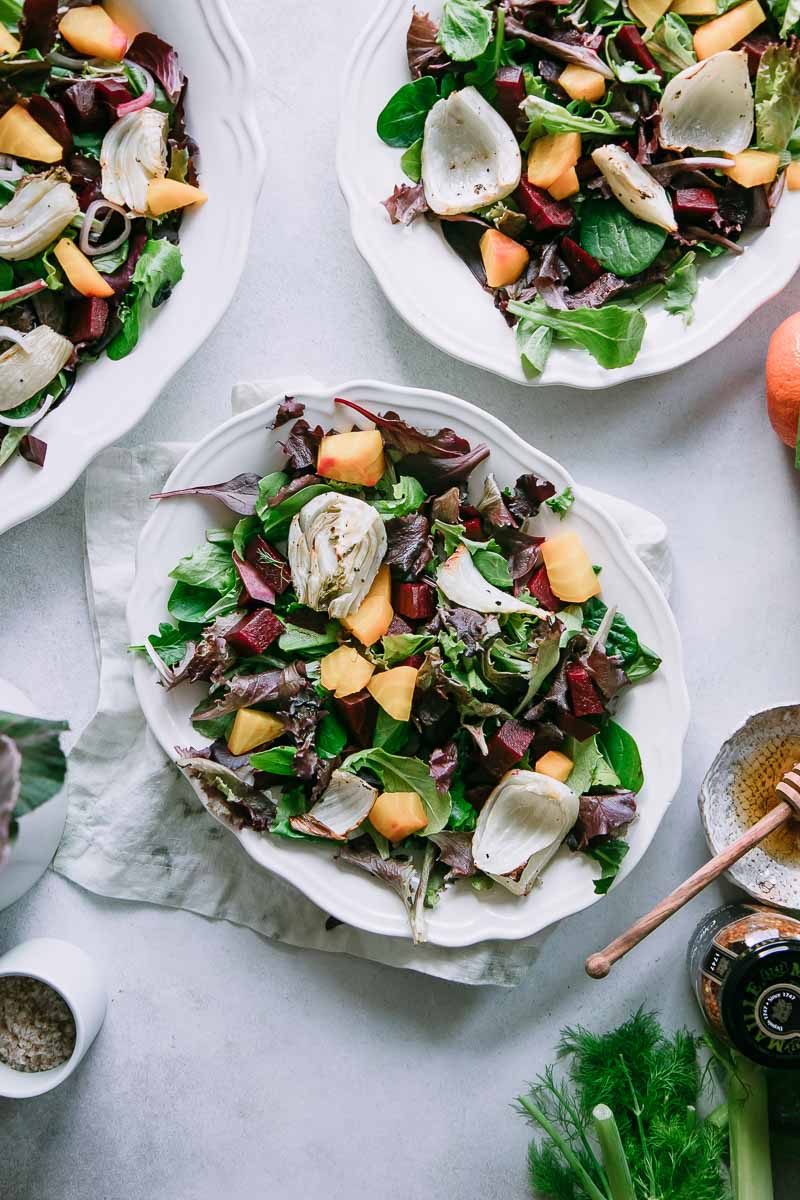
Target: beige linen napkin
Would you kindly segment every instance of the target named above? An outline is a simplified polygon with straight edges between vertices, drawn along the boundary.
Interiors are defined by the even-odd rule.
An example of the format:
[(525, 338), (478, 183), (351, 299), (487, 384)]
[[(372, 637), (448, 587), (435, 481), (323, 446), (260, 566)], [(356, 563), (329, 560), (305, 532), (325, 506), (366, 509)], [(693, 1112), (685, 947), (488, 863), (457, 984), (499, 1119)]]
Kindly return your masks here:
[[(152, 506), (149, 495), (157, 491), (188, 447), (172, 443), (129, 449), (112, 448), (101, 454), (88, 471), (85, 508), (87, 594), (92, 608), (100, 672), (99, 708), (69, 755), (69, 810), (63, 838), (53, 866), (56, 871), (96, 894), (181, 908), (245, 925), (277, 941), (319, 950), (341, 952), (463, 983), (515, 986), (532, 966), (550, 931), (523, 942), (494, 941), (457, 949), (446, 949), (364, 932), (342, 924), (329, 929), (327, 915), (290, 884), (256, 865), (222, 827), (212, 820), (150, 732), (139, 707), (132, 679), (125, 606), (133, 579), (136, 541)], [(635, 550), (667, 592), (671, 573), (666, 526), (652, 514), (609, 496), (579, 488), (614, 516)], [(242, 410), (290, 388), (281, 380), (241, 386), (234, 391), (234, 410)]]

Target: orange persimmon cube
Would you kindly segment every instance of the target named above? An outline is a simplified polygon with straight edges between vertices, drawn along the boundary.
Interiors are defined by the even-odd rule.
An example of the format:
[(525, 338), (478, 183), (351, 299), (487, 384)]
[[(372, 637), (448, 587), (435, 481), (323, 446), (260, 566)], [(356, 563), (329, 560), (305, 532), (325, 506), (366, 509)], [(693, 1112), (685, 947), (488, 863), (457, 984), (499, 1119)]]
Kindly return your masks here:
[(62, 145), (40, 125), (21, 104), (13, 104), (0, 118), (0, 154), (5, 154), (42, 163), (59, 163), (63, 156)]
[(114, 294), (113, 289), (103, 278), (88, 258), (73, 241), (63, 237), (57, 244), (53, 252), (69, 281), (76, 290), (86, 297), (108, 298)]
[(540, 188), (547, 189), (568, 170), (576, 165), (581, 153), (581, 139), (579, 133), (570, 132), (539, 137), (532, 145), (528, 157), (527, 176), (528, 182)]
[(69, 9), (62, 18), (59, 24), (59, 31), (64, 39), (77, 51), (88, 56), (116, 62), (124, 58), (127, 47), (127, 37), (123, 30), (115, 23), (101, 5), (91, 5), (82, 7)]
[(323, 687), (334, 692), (336, 698), (343, 698), (361, 691), (371, 678), (375, 669), (374, 665), (362, 656), (353, 646), (341, 645), (334, 651), (325, 656), (320, 662), (321, 674), (320, 678)]
[(401, 841), (412, 834), (425, 828), (428, 823), (427, 815), (420, 796), (415, 792), (384, 792), (377, 797), (369, 814), (369, 820), (377, 832), (393, 842)]
[(385, 470), (383, 439), (378, 429), (334, 434), (322, 438), (318, 451), (317, 472), (321, 477), (372, 487), (379, 481)]
[(719, 52), (730, 49), (744, 39), (766, 20), (766, 16), (758, 0), (747, 0), (743, 4), (729, 10), (719, 17), (696, 28), (693, 38), (694, 48), (698, 60), (704, 60)]
[(541, 551), (551, 589), (556, 597), (566, 602), (579, 604), (600, 593), (600, 581), (593, 569), (592, 563), (579, 535), (574, 531), (567, 531), (546, 540), (541, 547)]
[(492, 288), (507, 286), (515, 282), (523, 273), (529, 262), (529, 253), (526, 248), (496, 229), (487, 229), (480, 239), (479, 245), (488, 284)]
[(555, 199), (559, 201), (567, 198), (578, 193), (580, 189), (580, 185), (576, 170), (573, 166), (567, 171), (547, 189), (550, 195)]
[(548, 776), (565, 784), (572, 772), (574, 763), (568, 756), (559, 751), (552, 750), (547, 752), (536, 761), (534, 771)]
[(606, 80), (600, 73), (589, 68), (576, 64), (568, 64), (558, 79), (558, 85), (574, 100), (585, 100), (591, 102), (598, 102), (604, 98), (606, 89)]
[(750, 188), (771, 183), (776, 177), (780, 163), (780, 158), (777, 153), (748, 149), (734, 155), (727, 155), (733, 160), (733, 166), (726, 169), (726, 175), (743, 187)]
[(786, 169), (786, 185), (789, 191), (800, 190), (800, 161), (792, 161)]
[(384, 636), (392, 622), (394, 613), (391, 603), (391, 577), (389, 565), (384, 564), (378, 572), (368, 593), (357, 610), (348, 616), (341, 618), (341, 625), (356, 637), (364, 646), (369, 647)]

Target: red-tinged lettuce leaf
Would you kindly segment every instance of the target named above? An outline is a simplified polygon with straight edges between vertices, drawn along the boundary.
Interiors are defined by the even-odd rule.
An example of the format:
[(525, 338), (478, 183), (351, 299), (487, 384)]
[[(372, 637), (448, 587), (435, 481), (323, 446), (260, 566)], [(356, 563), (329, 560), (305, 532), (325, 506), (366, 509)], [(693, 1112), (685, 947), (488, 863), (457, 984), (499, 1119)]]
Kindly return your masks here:
[(7, 860), (11, 835), (11, 825), (21, 788), (22, 757), (16, 743), (7, 735), (0, 735), (0, 869), (4, 866)]
[(454, 486), (449, 488), (440, 495), (432, 499), (431, 506), (431, 520), (453, 525), (460, 524), (461, 495), (458, 487)]
[(596, 43), (596, 37), (592, 35), (583, 35), (582, 40), (561, 38), (555, 39), (548, 38), (528, 30), (526, 26), (512, 16), (506, 16), (505, 33), (507, 38), (521, 38), (542, 53), (565, 62), (582, 66), (601, 75), (606, 79), (614, 79), (614, 73), (604, 60), (600, 58), (596, 51), (583, 43), (590, 39)]
[(480, 444), (462, 455), (445, 457), (420, 453), (408, 455), (398, 462), (397, 467), (400, 473), (414, 476), (430, 492), (450, 484), (466, 481), (473, 470), (482, 462), (489, 457), (490, 451), (487, 445)]
[(210, 698), (208, 705), (192, 714), (195, 720), (209, 720), (255, 704), (270, 703), (274, 705), (286, 705), (302, 693), (313, 693), (313, 687), (306, 674), (305, 666), (302, 661), (297, 661), (280, 670), (276, 669), (249, 676), (238, 676), (229, 681), (227, 690), (223, 695)]
[(520, 475), (516, 482), (513, 496), (506, 499), (507, 506), (515, 518), (521, 522), (529, 517), (535, 517), (538, 513), (542, 503), (556, 495), (556, 489), (553, 483), (532, 473)]
[(389, 885), (402, 900), (410, 917), (421, 878), (411, 858), (390, 857), (385, 859), (365, 842), (359, 841), (343, 845), (336, 857), (340, 863), (361, 869)]
[(542, 563), (540, 547), (546, 538), (530, 534), (521, 529), (501, 528), (495, 534), (496, 539), (508, 556), (508, 566), (510, 575), (515, 584), (528, 578)]
[(277, 508), (286, 500), (308, 487), (326, 483), (323, 479), (315, 474), (309, 474), (296, 477), (282, 487), (272, 496), (267, 499), (267, 508)]
[(415, 185), (405, 184), (395, 185), (392, 194), (381, 203), (386, 209), (392, 224), (398, 224), (409, 225), (412, 221), (430, 211), (425, 194), (422, 182)]
[(492, 633), (496, 635), (499, 628), (495, 617), (478, 613), (468, 608), (456, 606), (452, 608), (440, 608), (427, 627), (428, 632), (435, 633), (450, 630), (462, 641), (468, 654), (475, 653)]
[(412, 79), (417, 79), (426, 74), (435, 75), (450, 69), (454, 66), (438, 40), (439, 26), (433, 21), (428, 13), (422, 13), (414, 7), (407, 34), (407, 56), (409, 69)]
[(179, 756), (178, 765), (203, 804), (211, 814), (237, 830), (246, 826), (260, 832), (268, 832), (276, 814), (276, 806), (271, 797), (242, 779), (237, 772), (214, 760), (204, 752), (176, 750)]
[(458, 766), (458, 751), (455, 742), (450, 741), (441, 749), (434, 750), (429, 759), (430, 774), (434, 781), (437, 791), (444, 793), (449, 792), (450, 786)]
[(47, 443), (41, 439), (29, 434), (23, 437), (19, 445), (19, 452), (21, 457), (33, 465), (40, 467), (44, 467), (47, 451)]
[(515, 519), (507, 507), (493, 473), (489, 473), (484, 482), (483, 492), (477, 503), (477, 508), (480, 514), (496, 529), (507, 527), (515, 528), (517, 524)]
[(593, 682), (602, 694), (606, 702), (613, 700), (624, 687), (629, 686), (630, 682), (622, 666), (622, 661), (618, 656), (608, 655), (602, 647), (596, 646), (588, 656), (583, 656), (580, 660)]
[(25, 0), (19, 26), (21, 50), (38, 50), (44, 57), (53, 48), (56, 38), (59, 16), (59, 0)]
[(287, 733), (296, 746), (296, 753), (293, 760), (293, 772), (296, 777), (306, 781), (314, 780), (319, 762), (315, 746), (317, 728), (325, 712), (313, 687), (309, 687), (290, 698), (288, 703), (278, 708), (275, 713), (283, 722)]
[(240, 609), (218, 618), (206, 629), (198, 643), (187, 643), (187, 653), (183, 661), (175, 668), (172, 686), (185, 680), (192, 682), (208, 681), (214, 684), (221, 683), (227, 670), (235, 664), (236, 656), (226, 639), (226, 635), (239, 623), (243, 614)]
[(128, 49), (126, 58), (149, 71), (160, 83), (169, 101), (174, 104), (178, 101), (186, 81), (185, 77), (181, 69), (177, 53), (171, 46), (152, 33), (145, 32), (138, 34)]
[(420, 453), (444, 457), (458, 457), (470, 451), (470, 443), (450, 428), (443, 428), (435, 433), (421, 431), (402, 420), (397, 413), (390, 411), (383, 414), (375, 414), (352, 401), (337, 397), (335, 403), (354, 410), (371, 421), (380, 429), (386, 445), (406, 455)]
[(35, 121), (41, 126), (61, 145), (65, 155), (71, 152), (73, 144), (73, 136), (65, 118), (64, 110), (61, 104), (43, 95), (35, 94), (28, 98), (28, 111)]
[(600, 795), (582, 795), (579, 800), (579, 818), (570, 835), (570, 843), (577, 849), (583, 849), (596, 838), (606, 837), (629, 824), (635, 817), (637, 808), (635, 796), (632, 792), (616, 789), (615, 791)]
[(412, 579), (417, 578), (424, 570), (433, 557), (433, 550), (428, 521), (420, 512), (395, 518), (385, 524), (388, 546), (384, 561), (399, 568), (405, 575)]
[(208, 485), (202, 485), (165, 492), (152, 494), (149, 499), (162, 499), (186, 495), (206, 495), (218, 500), (232, 511), (245, 516), (254, 515), (258, 493), (259, 475), (252, 473), (242, 473), (225, 482)]
[(304, 419), (297, 419), (294, 424), (285, 443), (282, 443), (288, 466), (292, 471), (307, 472), (316, 468), (319, 445), (325, 433), (319, 425), (312, 429)]
[(438, 847), (440, 860), (451, 869), (445, 877), (446, 883), (458, 878), (465, 878), (475, 875), (477, 871), (472, 854), (472, 832), (459, 832), (443, 831), (437, 834), (431, 835), (430, 840)]
[(305, 409), (304, 404), (293, 397), (287, 395), (281, 402), (278, 408), (275, 419), (272, 425), (272, 429), (276, 429), (292, 420), (298, 419), (303, 416)]

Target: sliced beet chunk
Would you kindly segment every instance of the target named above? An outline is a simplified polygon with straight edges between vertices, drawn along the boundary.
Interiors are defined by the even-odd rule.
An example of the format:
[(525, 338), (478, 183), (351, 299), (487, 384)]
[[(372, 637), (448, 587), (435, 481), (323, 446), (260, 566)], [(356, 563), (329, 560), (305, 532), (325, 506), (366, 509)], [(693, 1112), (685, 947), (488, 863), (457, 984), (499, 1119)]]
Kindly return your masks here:
[(99, 340), (105, 332), (109, 314), (109, 306), (107, 300), (97, 297), (79, 299), (70, 305), (68, 335), (71, 341), (76, 344), (86, 343)]
[(413, 628), (401, 617), (395, 614), (385, 636), (393, 636), (413, 633)]
[(603, 269), (596, 259), (570, 237), (566, 236), (561, 239), (559, 250), (562, 257), (570, 273), (570, 281), (574, 291), (581, 290), (590, 285), (603, 273)]
[(514, 720), (507, 720), (489, 740), (487, 755), (483, 764), (492, 775), (501, 776), (514, 767), (525, 755), (534, 737), (534, 731)]
[(427, 619), (433, 616), (436, 610), (436, 594), (434, 588), (429, 584), (423, 583), (402, 583), (396, 584), (393, 590), (393, 607), (401, 616), (412, 620)]
[(418, 669), (422, 666), (425, 660), (424, 654), (414, 654), (409, 656), (396, 665), (407, 666)]
[(273, 589), (260, 571), (257, 566), (241, 559), (234, 550), (232, 558), (244, 590), (247, 603), (248, 602), (272, 605), (276, 597)]
[(495, 76), (495, 84), (497, 91), (495, 104), (501, 115), (510, 126), (515, 129), (520, 115), (519, 106), (526, 96), (526, 88), (523, 68), (514, 66), (500, 67)]
[(556, 613), (563, 605), (553, 593), (545, 565), (543, 565), (534, 574), (527, 585), (531, 595), (537, 599), (542, 607)]
[(255, 655), (263, 653), (274, 640), (283, 632), (284, 626), (278, 617), (270, 610), (265, 608), (243, 618), (224, 638), (239, 652), (245, 655)]
[(565, 231), (572, 225), (574, 217), (573, 209), (568, 203), (554, 200), (546, 191), (533, 185), (523, 178), (514, 196), (531, 225), (537, 232), (558, 233)]
[(601, 714), (605, 711), (602, 700), (593, 683), (586, 669), (578, 663), (573, 663), (566, 668), (565, 673), (574, 715), (579, 718), (594, 715)]
[(335, 708), (352, 735), (353, 741), (362, 748), (371, 747), (377, 713), (377, 705), (365, 688), (359, 692), (342, 698), (334, 699)]
[(259, 570), (265, 580), (276, 594), (283, 594), (291, 583), (291, 572), (287, 561), (275, 548), (259, 535), (249, 540), (245, 548), (245, 559)]
[(699, 187), (700, 188), (685, 188), (676, 190), (673, 199), (673, 210), (677, 218), (683, 218), (693, 221), (704, 220), (718, 212), (718, 204), (717, 199), (712, 189)]
[(636, 27), (632, 25), (624, 25), (618, 31), (616, 37), (616, 44), (623, 55), (627, 58), (634, 61), (645, 71), (654, 71), (659, 78), (663, 78), (663, 73), (654, 60)]

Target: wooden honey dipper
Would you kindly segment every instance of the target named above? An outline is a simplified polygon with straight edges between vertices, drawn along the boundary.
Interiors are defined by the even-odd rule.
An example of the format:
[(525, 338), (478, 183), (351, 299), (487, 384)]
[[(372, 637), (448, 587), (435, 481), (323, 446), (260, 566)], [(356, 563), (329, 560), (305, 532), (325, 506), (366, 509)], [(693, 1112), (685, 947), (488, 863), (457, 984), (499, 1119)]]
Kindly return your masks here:
[(600, 951), (586, 958), (585, 968), (588, 975), (596, 979), (605, 978), (613, 965), (714, 880), (773, 832), (791, 819), (800, 819), (800, 761), (784, 774), (775, 789), (783, 798), (763, 817), (728, 847), (709, 861), (629, 928)]

